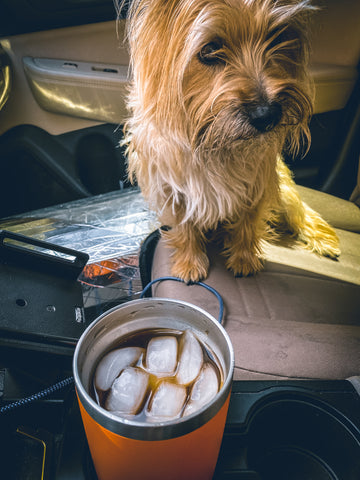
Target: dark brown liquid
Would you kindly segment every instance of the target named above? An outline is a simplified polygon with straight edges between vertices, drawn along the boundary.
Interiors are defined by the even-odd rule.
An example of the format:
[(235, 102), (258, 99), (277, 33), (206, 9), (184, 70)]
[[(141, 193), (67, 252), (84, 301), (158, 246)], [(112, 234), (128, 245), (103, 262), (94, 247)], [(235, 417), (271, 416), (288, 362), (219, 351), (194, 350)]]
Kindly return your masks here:
[[(146, 349), (148, 344), (152, 338), (163, 336), (173, 336), (177, 338), (178, 343), (183, 332), (181, 331), (163, 328), (159, 329), (149, 329), (138, 331), (123, 337), (113, 345), (111, 349), (105, 352), (103, 356), (113, 350), (126, 347), (140, 347)], [(143, 423), (147, 418), (146, 411), (150, 406), (153, 393), (155, 392), (160, 382), (165, 381), (173, 383), (177, 383), (176, 378), (176, 369), (173, 375), (164, 377), (158, 377), (150, 373), (149, 378), (148, 390), (143, 403), (135, 415), (131, 415), (132, 419)], [(203, 365), (210, 363), (215, 369), (218, 379), (219, 390), (223, 382), (223, 376), (219, 362), (216, 357), (205, 344), (196, 337), (198, 340), (203, 352)], [(105, 408), (106, 400), (110, 390), (104, 392), (96, 388), (93, 373), (90, 392), (93, 399), (103, 408)], [(180, 417), (185, 408), (190, 396), (192, 387), (196, 380), (186, 387), (186, 398)], [(146, 367), (144, 354), (139, 360), (135, 366), (140, 368), (149, 373)], [(101, 357), (95, 366), (94, 373), (96, 368), (102, 357)]]

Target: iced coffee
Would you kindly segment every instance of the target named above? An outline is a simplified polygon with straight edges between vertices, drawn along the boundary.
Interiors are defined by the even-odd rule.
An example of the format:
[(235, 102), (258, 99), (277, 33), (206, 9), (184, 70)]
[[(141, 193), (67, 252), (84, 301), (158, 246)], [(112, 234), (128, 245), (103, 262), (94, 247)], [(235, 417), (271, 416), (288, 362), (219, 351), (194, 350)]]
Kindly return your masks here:
[(92, 388), (93, 396), (99, 405), (109, 411), (124, 418), (129, 418), (135, 421), (152, 423), (169, 421), (193, 414), (210, 402), (220, 390), (223, 382), (223, 375), (218, 361), (213, 353), (190, 329), (181, 332), (168, 329), (142, 330), (124, 338), (110, 351), (101, 358), (95, 369)]

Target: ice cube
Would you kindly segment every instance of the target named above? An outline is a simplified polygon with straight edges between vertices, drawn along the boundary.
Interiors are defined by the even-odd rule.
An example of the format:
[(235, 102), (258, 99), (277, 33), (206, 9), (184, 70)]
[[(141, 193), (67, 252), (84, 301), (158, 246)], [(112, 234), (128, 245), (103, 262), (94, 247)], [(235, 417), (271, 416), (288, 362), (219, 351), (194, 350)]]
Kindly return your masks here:
[(219, 382), (217, 374), (215, 368), (210, 364), (205, 364), (203, 367), (199, 376), (195, 382), (192, 388), (189, 401), (185, 408), (184, 412), (184, 416), (189, 415), (198, 410), (206, 404), (218, 393), (219, 387)]
[(119, 376), (113, 383), (105, 403), (105, 409), (118, 412), (135, 415), (144, 401), (148, 386), (149, 380), (149, 374), (141, 369), (136, 367), (126, 367)]
[(96, 369), (95, 376), (95, 384), (98, 389), (105, 391), (109, 389), (115, 379), (124, 368), (135, 365), (138, 361), (140, 357), (144, 352), (144, 349), (137, 347), (126, 347), (111, 351), (101, 359)]
[(172, 336), (161, 336), (152, 338), (148, 344), (146, 354), (146, 366), (148, 371), (158, 376), (172, 375), (174, 372), (177, 365), (177, 357), (178, 345), (176, 337)]
[(190, 330), (186, 330), (183, 334), (180, 341), (180, 356), (176, 378), (178, 383), (184, 385), (190, 384), (198, 375), (203, 363), (203, 355), (201, 346), (195, 335)]
[(183, 386), (163, 380), (158, 386), (152, 398), (149, 411), (147, 413), (150, 421), (167, 421), (178, 417), (182, 410), (186, 397), (186, 388)]

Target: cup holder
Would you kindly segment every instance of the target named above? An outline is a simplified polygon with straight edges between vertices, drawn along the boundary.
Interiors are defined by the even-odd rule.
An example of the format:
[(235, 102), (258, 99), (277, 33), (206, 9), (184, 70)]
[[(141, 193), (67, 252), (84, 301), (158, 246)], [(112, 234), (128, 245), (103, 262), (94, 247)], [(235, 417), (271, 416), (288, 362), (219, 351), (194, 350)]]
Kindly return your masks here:
[(349, 420), (328, 404), (305, 398), (280, 398), (270, 400), (268, 397), (267, 402), (255, 409), (248, 426), (247, 459), (248, 467), (259, 474), (262, 480), (360, 480), (360, 431)]

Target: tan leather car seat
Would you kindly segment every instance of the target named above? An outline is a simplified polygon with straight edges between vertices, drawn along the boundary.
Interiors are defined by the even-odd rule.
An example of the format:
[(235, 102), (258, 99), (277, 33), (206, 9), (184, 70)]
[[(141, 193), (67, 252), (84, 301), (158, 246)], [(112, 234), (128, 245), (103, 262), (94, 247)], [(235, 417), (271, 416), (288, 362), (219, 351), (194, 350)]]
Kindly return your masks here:
[[(246, 379), (340, 379), (360, 375), (360, 210), (354, 203), (303, 187), (298, 187), (303, 199), (335, 227), (340, 239), (342, 253), (338, 261), (318, 256), (302, 249), (294, 249), (272, 245), (267, 247), (264, 271), (252, 277), (236, 278), (225, 268), (223, 259), (214, 246), (210, 245), (208, 251), (211, 263), (210, 272), (206, 282), (220, 293), (224, 302), (224, 325), (229, 334), (235, 349), (235, 380)], [(217, 317), (219, 308), (217, 298), (200, 286), (170, 281), (163, 281), (152, 286), (153, 296), (174, 298), (190, 302), (203, 308)], [(142, 268), (143, 283), (149, 280), (150, 270), (152, 279), (170, 275), (170, 251), (161, 239), (157, 242), (160, 235), (155, 233), (150, 240), (144, 243), (140, 257)], [(148, 278), (144, 271), (148, 268)]]

